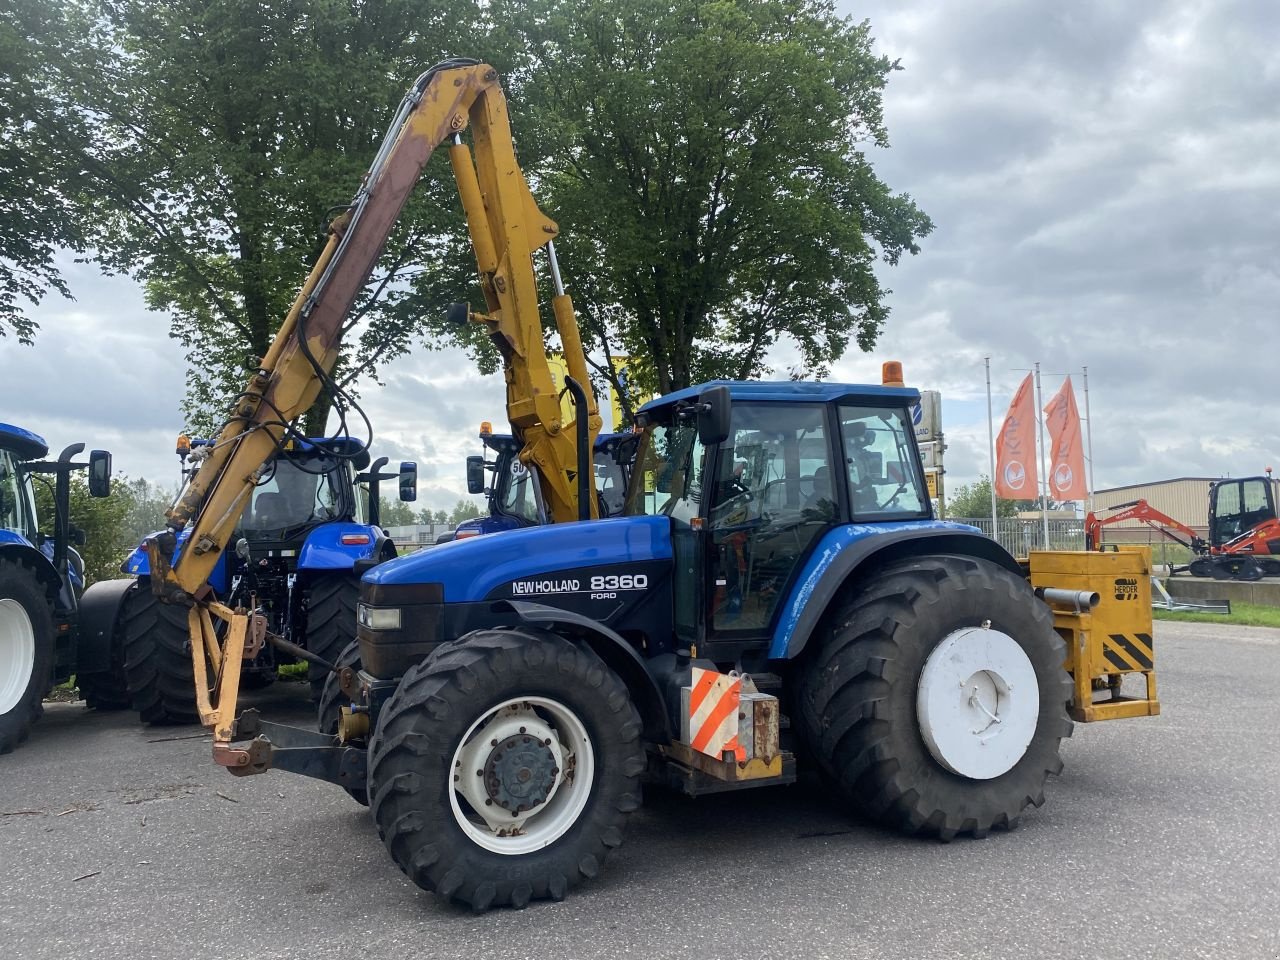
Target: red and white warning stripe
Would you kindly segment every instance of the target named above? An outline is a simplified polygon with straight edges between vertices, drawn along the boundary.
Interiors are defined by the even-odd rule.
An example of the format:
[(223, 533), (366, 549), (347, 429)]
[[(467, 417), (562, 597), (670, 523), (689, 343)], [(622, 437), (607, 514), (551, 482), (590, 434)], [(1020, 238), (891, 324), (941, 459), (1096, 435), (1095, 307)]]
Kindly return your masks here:
[(692, 671), (692, 687), (689, 700), (689, 747), (717, 759), (722, 759), (725, 751), (732, 751), (740, 762), (745, 762), (746, 756), (738, 736), (738, 712), (742, 687), (741, 679), (694, 667)]

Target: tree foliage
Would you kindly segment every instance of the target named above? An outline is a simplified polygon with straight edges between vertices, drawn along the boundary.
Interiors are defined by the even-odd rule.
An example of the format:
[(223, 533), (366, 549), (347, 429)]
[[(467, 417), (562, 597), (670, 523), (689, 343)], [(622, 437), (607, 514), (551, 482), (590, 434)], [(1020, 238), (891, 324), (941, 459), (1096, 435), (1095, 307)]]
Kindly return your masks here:
[(90, 185), (81, 159), (89, 141), (86, 123), (65, 96), (61, 68), (69, 62), (91, 63), (95, 56), (62, 7), (44, 0), (12, 0), (0, 6), (0, 118), (0, 204), (6, 212), (0, 219), (0, 338), (14, 334), (20, 342), (30, 344), (38, 326), (27, 314), (27, 308), (39, 304), (50, 287), (65, 296), (71, 295), (54, 261), (58, 248), (84, 249), (82, 224), (76, 213), (76, 196)]
[[(85, 562), (86, 586), (102, 579), (119, 578), (122, 560), (139, 544), (143, 537), (164, 527), (164, 513), (175, 495), (140, 478), (136, 480), (120, 477), (113, 480), (110, 496), (103, 498), (93, 498), (89, 494), (87, 481), (83, 473), (77, 472), (70, 477), (70, 522), (84, 533), (86, 544), (75, 548)], [(42, 532), (51, 536), (55, 528), (53, 482), (36, 479), (34, 486), (38, 516)]]
[[(964, 518), (989, 518), (991, 514), (992, 481), (984, 474), (976, 482), (958, 487), (947, 503), (947, 513), (949, 517)], [(1022, 507), (1020, 501), (997, 498), (997, 516), (1003, 518), (1015, 516)]]
[[(906, 194), (895, 194), (876, 175), (866, 149), (888, 145), (880, 97), (896, 62), (873, 52), (870, 25), (839, 17), (827, 0), (510, 0), (496, 4), (495, 22), (512, 25), (522, 58), (513, 82), (525, 165), (536, 152), (540, 200), (563, 227), (562, 253), (588, 341), (600, 355), (618, 350), (638, 359), (632, 370), (640, 390), (666, 392), (712, 377), (750, 378), (770, 373), (768, 352), (785, 341), (798, 350), (802, 364), (791, 373), (821, 376), (852, 342), (865, 351), (873, 346), (889, 312), (874, 267), (878, 259), (893, 265), (933, 228), (929, 219)], [(597, 368), (618, 385), (606, 363)]]

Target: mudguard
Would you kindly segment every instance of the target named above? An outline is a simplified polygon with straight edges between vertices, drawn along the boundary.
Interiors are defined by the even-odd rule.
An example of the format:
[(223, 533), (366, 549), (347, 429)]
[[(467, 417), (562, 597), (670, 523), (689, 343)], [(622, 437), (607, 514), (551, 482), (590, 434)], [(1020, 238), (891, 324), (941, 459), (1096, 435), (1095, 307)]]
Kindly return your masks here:
[(975, 527), (942, 520), (921, 520), (895, 523), (849, 524), (830, 530), (811, 553), (790, 591), (771, 642), (769, 658), (779, 660), (792, 659), (800, 654), (833, 599), (848, 578), (858, 572), (864, 573), (886, 563), (912, 556), (931, 554), (960, 554), (986, 559), (1022, 575), (1021, 569), (1011, 555)]
[[(367, 525), (347, 522), (333, 522), (317, 527), (308, 534), (299, 552), (298, 570), (324, 571), (333, 570), (351, 570), (356, 561), (379, 557), (387, 537), (380, 528)], [(342, 537), (367, 538), (365, 543), (343, 544)]]
[(528, 624), (545, 628), (560, 627), (558, 631), (572, 638), (581, 638), (625, 683), (632, 694), (645, 726), (645, 737), (653, 742), (666, 743), (671, 739), (670, 727), (662, 693), (658, 685), (633, 646), (611, 628), (579, 613), (524, 601), (507, 600), (502, 602)]
[(80, 600), (79, 617), (80, 626), (78, 638), (75, 671), (80, 674), (107, 672), (111, 669), (112, 645), (119, 616), (126, 594), (138, 582), (131, 578), (96, 582), (86, 590)]
[[(229, 573), (229, 551), (223, 551), (209, 578), (209, 584), (219, 596), (227, 596), (230, 590), (231, 580)], [(121, 566), (121, 572), (140, 577), (150, 577), (149, 557), (140, 543), (129, 555)], [(191, 527), (189, 526), (178, 534), (176, 547), (171, 562), (176, 563), (179, 553), (189, 538)], [(165, 531), (157, 531), (147, 536), (157, 536)]]

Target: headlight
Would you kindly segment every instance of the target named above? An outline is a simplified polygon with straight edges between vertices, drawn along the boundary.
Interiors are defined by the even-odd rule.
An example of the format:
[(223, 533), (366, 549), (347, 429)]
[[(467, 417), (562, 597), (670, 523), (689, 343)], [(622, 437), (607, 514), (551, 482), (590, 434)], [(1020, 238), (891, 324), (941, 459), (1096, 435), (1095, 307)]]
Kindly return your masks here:
[(401, 626), (401, 608), (387, 607), (372, 607), (362, 602), (357, 607), (357, 620), (358, 624), (371, 630), (399, 630)]

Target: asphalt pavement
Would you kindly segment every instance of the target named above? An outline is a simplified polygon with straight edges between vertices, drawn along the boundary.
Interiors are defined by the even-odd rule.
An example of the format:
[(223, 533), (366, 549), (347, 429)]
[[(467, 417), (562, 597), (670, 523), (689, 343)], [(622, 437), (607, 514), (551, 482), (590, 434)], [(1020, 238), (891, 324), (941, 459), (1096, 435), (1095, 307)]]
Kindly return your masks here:
[[(597, 879), (564, 901), (474, 916), (415, 888), (391, 863), (366, 812), (336, 787), (280, 773), (237, 780), (211, 764), (200, 728), (142, 728), (123, 714), (95, 714), (79, 704), (51, 704), (26, 745), (0, 760), (0, 954), (5, 958), (184, 958), (557, 958), (1035, 958), (1280, 958), (1280, 630), (1160, 622), (1156, 632), (1162, 716), (1081, 726), (1064, 746), (1065, 771), (1049, 784), (1047, 805), (1026, 815), (1016, 831), (946, 844), (898, 837), (847, 817), (816, 787), (801, 785), (691, 801), (651, 788), (619, 851)], [(263, 713), (300, 723), (311, 715), (303, 685), (278, 686), (260, 698)]]

